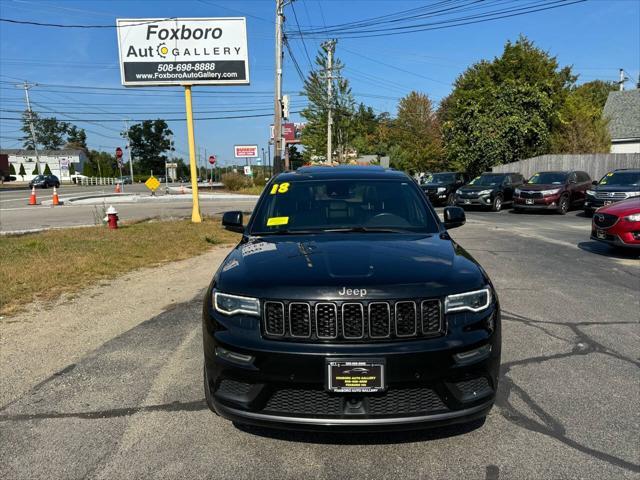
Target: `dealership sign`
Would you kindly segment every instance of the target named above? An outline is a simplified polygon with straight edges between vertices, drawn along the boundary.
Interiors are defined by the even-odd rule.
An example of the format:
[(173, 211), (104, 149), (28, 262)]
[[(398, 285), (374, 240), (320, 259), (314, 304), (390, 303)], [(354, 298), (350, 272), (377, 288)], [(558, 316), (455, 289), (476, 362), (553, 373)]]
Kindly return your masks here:
[(117, 24), (121, 77), (124, 86), (223, 84), (249, 84), (249, 75), (246, 24), (245, 18), (231, 18), (136, 19), (118, 19)]
[(258, 145), (234, 145), (234, 154), (235, 158), (255, 158), (259, 157), (258, 152)]

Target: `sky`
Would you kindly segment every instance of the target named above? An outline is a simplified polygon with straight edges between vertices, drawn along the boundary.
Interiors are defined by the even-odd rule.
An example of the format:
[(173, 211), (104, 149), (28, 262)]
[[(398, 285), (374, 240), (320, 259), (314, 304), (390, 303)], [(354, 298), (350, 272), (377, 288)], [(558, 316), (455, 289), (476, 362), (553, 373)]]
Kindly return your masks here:
[[(525, 35), (539, 47), (556, 56), (560, 65), (572, 65), (581, 83), (597, 79), (617, 81), (620, 67), (631, 77), (625, 88), (635, 88), (640, 74), (640, 0), (589, 0), (560, 8), (452, 28), (393, 35), (381, 30), (379, 36), (368, 38), (339, 38), (335, 54), (345, 65), (341, 75), (349, 80), (356, 100), (371, 106), (378, 112), (389, 112), (394, 116), (399, 98), (414, 90), (428, 94), (435, 103), (450, 93), (454, 79), (473, 63), (500, 55), (506, 41)], [(14, 120), (25, 107), (24, 90), (15, 85), (25, 80), (36, 84), (29, 92), (34, 111), (43, 116), (55, 116), (61, 120), (82, 118), (90, 121), (72, 122), (87, 131), (89, 148), (110, 151), (124, 144), (120, 135), (126, 119), (177, 118), (168, 122), (174, 134), (175, 156), (188, 160), (183, 90), (179, 87), (152, 87), (142, 91), (121, 86), (115, 28), (86, 29), (56, 28), (0, 22), (0, 148), (20, 148), (20, 123)], [(205, 86), (193, 87), (195, 118), (246, 115), (267, 115), (273, 112), (275, 0), (0, 0), (0, 18), (49, 23), (93, 25), (115, 25), (115, 18), (213, 17), (246, 16), (251, 80), (249, 86)], [(297, 0), (285, 9), (285, 30), (317, 28), (376, 17), (387, 17), (396, 12), (445, 2), (434, 0), (392, 1), (378, 0)], [(195, 137), (202, 163), (214, 152), (222, 165), (232, 165), (234, 144), (256, 144), (266, 150), (272, 116), (195, 121)], [(305, 75), (311, 70), (311, 64), (324, 38), (291, 38), (294, 57)], [(300, 94), (302, 83), (287, 51), (284, 64), (283, 90), (292, 95), (292, 111), (300, 111), (307, 101)], [(485, 0), (489, 2), (525, 6), (534, 0)], [(291, 121), (301, 121), (299, 114), (293, 114)]]

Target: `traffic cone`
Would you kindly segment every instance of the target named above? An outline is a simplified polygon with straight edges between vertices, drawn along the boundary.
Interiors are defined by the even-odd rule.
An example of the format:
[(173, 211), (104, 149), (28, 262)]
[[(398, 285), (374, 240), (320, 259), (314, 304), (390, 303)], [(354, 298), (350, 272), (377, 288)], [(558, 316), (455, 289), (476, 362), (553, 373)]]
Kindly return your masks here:
[(120, 183), (116, 183), (115, 193), (121, 193), (121, 190)]
[(53, 190), (52, 205), (55, 206), (60, 204), (58, 195), (56, 187), (54, 185)]
[(35, 192), (35, 187), (32, 187), (32, 189), (28, 204), (31, 205), (37, 205), (36, 193)]

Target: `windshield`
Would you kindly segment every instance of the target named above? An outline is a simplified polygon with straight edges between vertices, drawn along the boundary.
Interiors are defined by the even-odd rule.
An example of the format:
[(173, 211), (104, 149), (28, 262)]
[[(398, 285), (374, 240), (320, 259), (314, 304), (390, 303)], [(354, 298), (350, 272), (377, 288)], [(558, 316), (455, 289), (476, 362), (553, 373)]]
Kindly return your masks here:
[(452, 183), (455, 181), (455, 174), (449, 173), (437, 173), (426, 176), (425, 183), (439, 184), (443, 184)]
[(562, 172), (543, 172), (534, 174), (528, 181), (529, 184), (545, 184), (562, 185), (566, 183), (567, 178), (567, 174)]
[(374, 180), (360, 179), (338, 180), (328, 179), (326, 180), (302, 180), (269, 185), (269, 192), (262, 197), (252, 221), (251, 234), (272, 234), (308, 231), (345, 230), (355, 229), (376, 231), (385, 229), (429, 233), (434, 233), (438, 231), (436, 220), (426, 206), (421, 193), (410, 180)]
[(617, 186), (640, 186), (640, 172), (614, 172), (606, 174), (600, 181), (598, 185)]
[(483, 186), (494, 186), (501, 185), (505, 177), (506, 176), (500, 175), (482, 175), (474, 178), (468, 185)]

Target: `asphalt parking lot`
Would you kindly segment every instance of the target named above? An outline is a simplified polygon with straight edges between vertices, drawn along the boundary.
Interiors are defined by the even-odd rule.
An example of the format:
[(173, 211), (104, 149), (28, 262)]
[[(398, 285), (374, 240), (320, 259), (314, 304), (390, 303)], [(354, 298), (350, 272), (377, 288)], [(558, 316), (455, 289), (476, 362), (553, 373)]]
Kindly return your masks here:
[[(59, 478), (332, 478), (501, 479), (579, 478), (600, 479), (640, 477), (640, 378), (639, 371), (640, 261), (637, 254), (614, 251), (589, 239), (590, 220), (575, 211), (564, 217), (552, 214), (517, 214), (506, 212), (468, 212), (468, 223), (450, 234), (482, 264), (495, 283), (503, 308), (503, 357), (497, 405), (483, 423), (420, 432), (366, 435), (293, 433), (235, 426), (209, 412), (204, 402), (202, 384), (201, 306), (203, 290), (225, 252), (188, 261), (148, 276), (140, 275), (103, 285), (88, 294), (46, 310), (22, 314), (3, 325), (2, 356), (3, 393), (0, 397), (0, 477), (8, 479)], [(34, 352), (12, 339), (27, 335)], [(61, 314), (60, 327), (39, 324), (56, 319)], [(52, 337), (62, 345), (51, 349)]]

